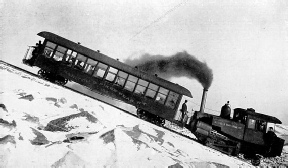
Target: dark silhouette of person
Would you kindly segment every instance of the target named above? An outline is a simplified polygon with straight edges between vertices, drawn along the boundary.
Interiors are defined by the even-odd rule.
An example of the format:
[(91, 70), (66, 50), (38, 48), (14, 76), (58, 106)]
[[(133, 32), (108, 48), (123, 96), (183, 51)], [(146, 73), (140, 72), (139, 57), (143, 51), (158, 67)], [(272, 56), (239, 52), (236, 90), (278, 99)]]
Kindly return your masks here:
[(36, 45), (37, 46), (33, 46), (34, 50), (32, 52), (32, 56), (29, 62), (31, 66), (33, 65), (37, 57), (40, 52), (42, 45), (40, 39), (38, 44), (37, 42)]
[(180, 109), (182, 115), (181, 118), (181, 122), (183, 123), (184, 122), (184, 118), (186, 114), (187, 110), (187, 105), (185, 104), (189, 101), (186, 100), (185, 101), (182, 105), (181, 111)]
[(267, 153), (269, 153), (271, 151), (273, 143), (274, 143), (275, 139), (277, 136), (273, 130), (272, 126), (271, 128), (270, 126), (269, 129), (266, 134), (265, 136), (266, 142), (268, 148), (267, 149)]
[(34, 50), (32, 51), (36, 54), (39, 53), (40, 50), (42, 46), (41, 41), (38, 42), (40, 43), (36, 43), (36, 46), (33, 46)]
[(272, 127), (269, 127), (269, 129), (267, 133), (267, 138), (268, 136), (270, 140), (275, 139), (273, 138), (277, 137), (275, 133), (276, 132), (274, 132)]

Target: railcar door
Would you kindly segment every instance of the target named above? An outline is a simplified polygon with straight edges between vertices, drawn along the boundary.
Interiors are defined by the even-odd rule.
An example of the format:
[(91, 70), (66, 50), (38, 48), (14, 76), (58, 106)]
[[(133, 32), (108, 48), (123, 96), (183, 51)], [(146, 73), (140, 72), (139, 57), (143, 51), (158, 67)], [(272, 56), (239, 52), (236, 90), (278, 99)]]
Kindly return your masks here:
[[(178, 104), (178, 107), (174, 117), (174, 120), (188, 124), (189, 123), (191, 119), (194, 114), (195, 110), (192, 102), (190, 97), (183, 95)], [(182, 111), (182, 106), (185, 102), (186, 99), (187, 101), (186, 105), (187, 107), (187, 112), (186, 110), (183, 114)], [(183, 115), (184, 113), (184, 117)]]

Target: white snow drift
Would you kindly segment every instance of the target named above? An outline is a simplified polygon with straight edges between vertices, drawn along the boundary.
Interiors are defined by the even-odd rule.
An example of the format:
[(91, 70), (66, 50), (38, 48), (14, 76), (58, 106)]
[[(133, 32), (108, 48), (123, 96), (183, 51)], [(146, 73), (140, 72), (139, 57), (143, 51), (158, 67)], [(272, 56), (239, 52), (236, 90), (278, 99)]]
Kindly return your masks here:
[[(90, 98), (83, 96), (61, 87), (31, 76), (27, 74), (4, 65), (0, 63), (0, 74), (2, 79), (0, 89), (0, 167), (7, 167), (11, 168), (18, 167), (65, 167), (69, 168), (74, 167), (129, 167), (133, 168), (138, 167), (169, 167), (173, 168), (184, 167), (254, 167), (246, 162), (226, 155), (166, 130), (141, 120), (113, 107)], [(283, 127), (282, 131), (283, 135), (287, 135), (287, 127)]]

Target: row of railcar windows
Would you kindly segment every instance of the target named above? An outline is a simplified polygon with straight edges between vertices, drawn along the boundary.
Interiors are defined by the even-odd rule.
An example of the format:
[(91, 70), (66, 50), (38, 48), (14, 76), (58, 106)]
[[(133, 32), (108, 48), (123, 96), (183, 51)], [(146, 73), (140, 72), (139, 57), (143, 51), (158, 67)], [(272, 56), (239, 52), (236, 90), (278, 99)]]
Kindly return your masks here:
[(105, 64), (89, 58), (81, 54), (61, 46), (53, 43), (49, 41), (47, 41), (44, 49), (44, 53), (47, 58), (52, 58), (57, 61), (61, 61), (70, 66), (85, 72), (86, 73), (98, 78), (103, 78), (108, 81), (112, 82), (117, 85), (127, 90), (139, 95), (143, 95), (156, 101), (169, 107), (173, 109), (175, 108), (177, 101), (179, 97), (179, 94), (149, 82), (138, 78), (132, 75), (109, 66)]

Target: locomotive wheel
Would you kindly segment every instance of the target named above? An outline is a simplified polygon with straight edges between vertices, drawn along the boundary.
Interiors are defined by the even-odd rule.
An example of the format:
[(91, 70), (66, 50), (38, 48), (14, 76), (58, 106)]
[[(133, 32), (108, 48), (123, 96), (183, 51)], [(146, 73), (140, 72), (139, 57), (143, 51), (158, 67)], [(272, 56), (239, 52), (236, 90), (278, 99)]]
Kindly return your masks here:
[(260, 157), (256, 155), (251, 159), (251, 161), (252, 165), (257, 166), (259, 166), (261, 161)]
[(146, 116), (145, 111), (138, 109), (137, 110), (137, 116), (141, 119), (147, 121), (148, 121), (149, 118)]
[(55, 80), (55, 83), (59, 85), (63, 85), (61, 80)]
[(228, 155), (233, 155), (234, 149), (235, 148), (229, 147), (228, 150)]
[(38, 75), (44, 79), (47, 80), (51, 79), (49, 77), (50, 73), (42, 69), (41, 68), (38, 72)]
[(43, 78), (45, 78), (46, 72), (45, 70), (41, 69), (37, 72), (39, 73), (37, 74)]
[(69, 80), (64, 78), (63, 80), (61, 79), (55, 80), (55, 83), (63, 86), (66, 84), (67, 84), (68, 81)]
[(165, 123), (165, 119), (162, 119), (161, 117), (160, 122), (160, 126), (164, 127)]
[(64, 85), (68, 83), (68, 79), (65, 78), (64, 81)]
[(66, 84), (65, 81), (66, 80), (62, 81), (61, 80), (60, 85), (64, 86)]
[(137, 116), (141, 119), (143, 119), (143, 114), (146, 112), (141, 111), (143, 110), (137, 109)]
[(251, 160), (253, 158), (253, 154), (244, 154), (243, 158), (244, 156), (244, 159)]
[(240, 151), (241, 143), (238, 142), (235, 149), (234, 150), (232, 154), (234, 156), (238, 156)]
[(213, 145), (213, 141), (210, 139), (208, 137), (204, 143), (205, 146), (212, 147)]
[(158, 120), (157, 123), (158, 126), (164, 127), (165, 123), (165, 120), (163, 118), (159, 117), (156, 119)]

